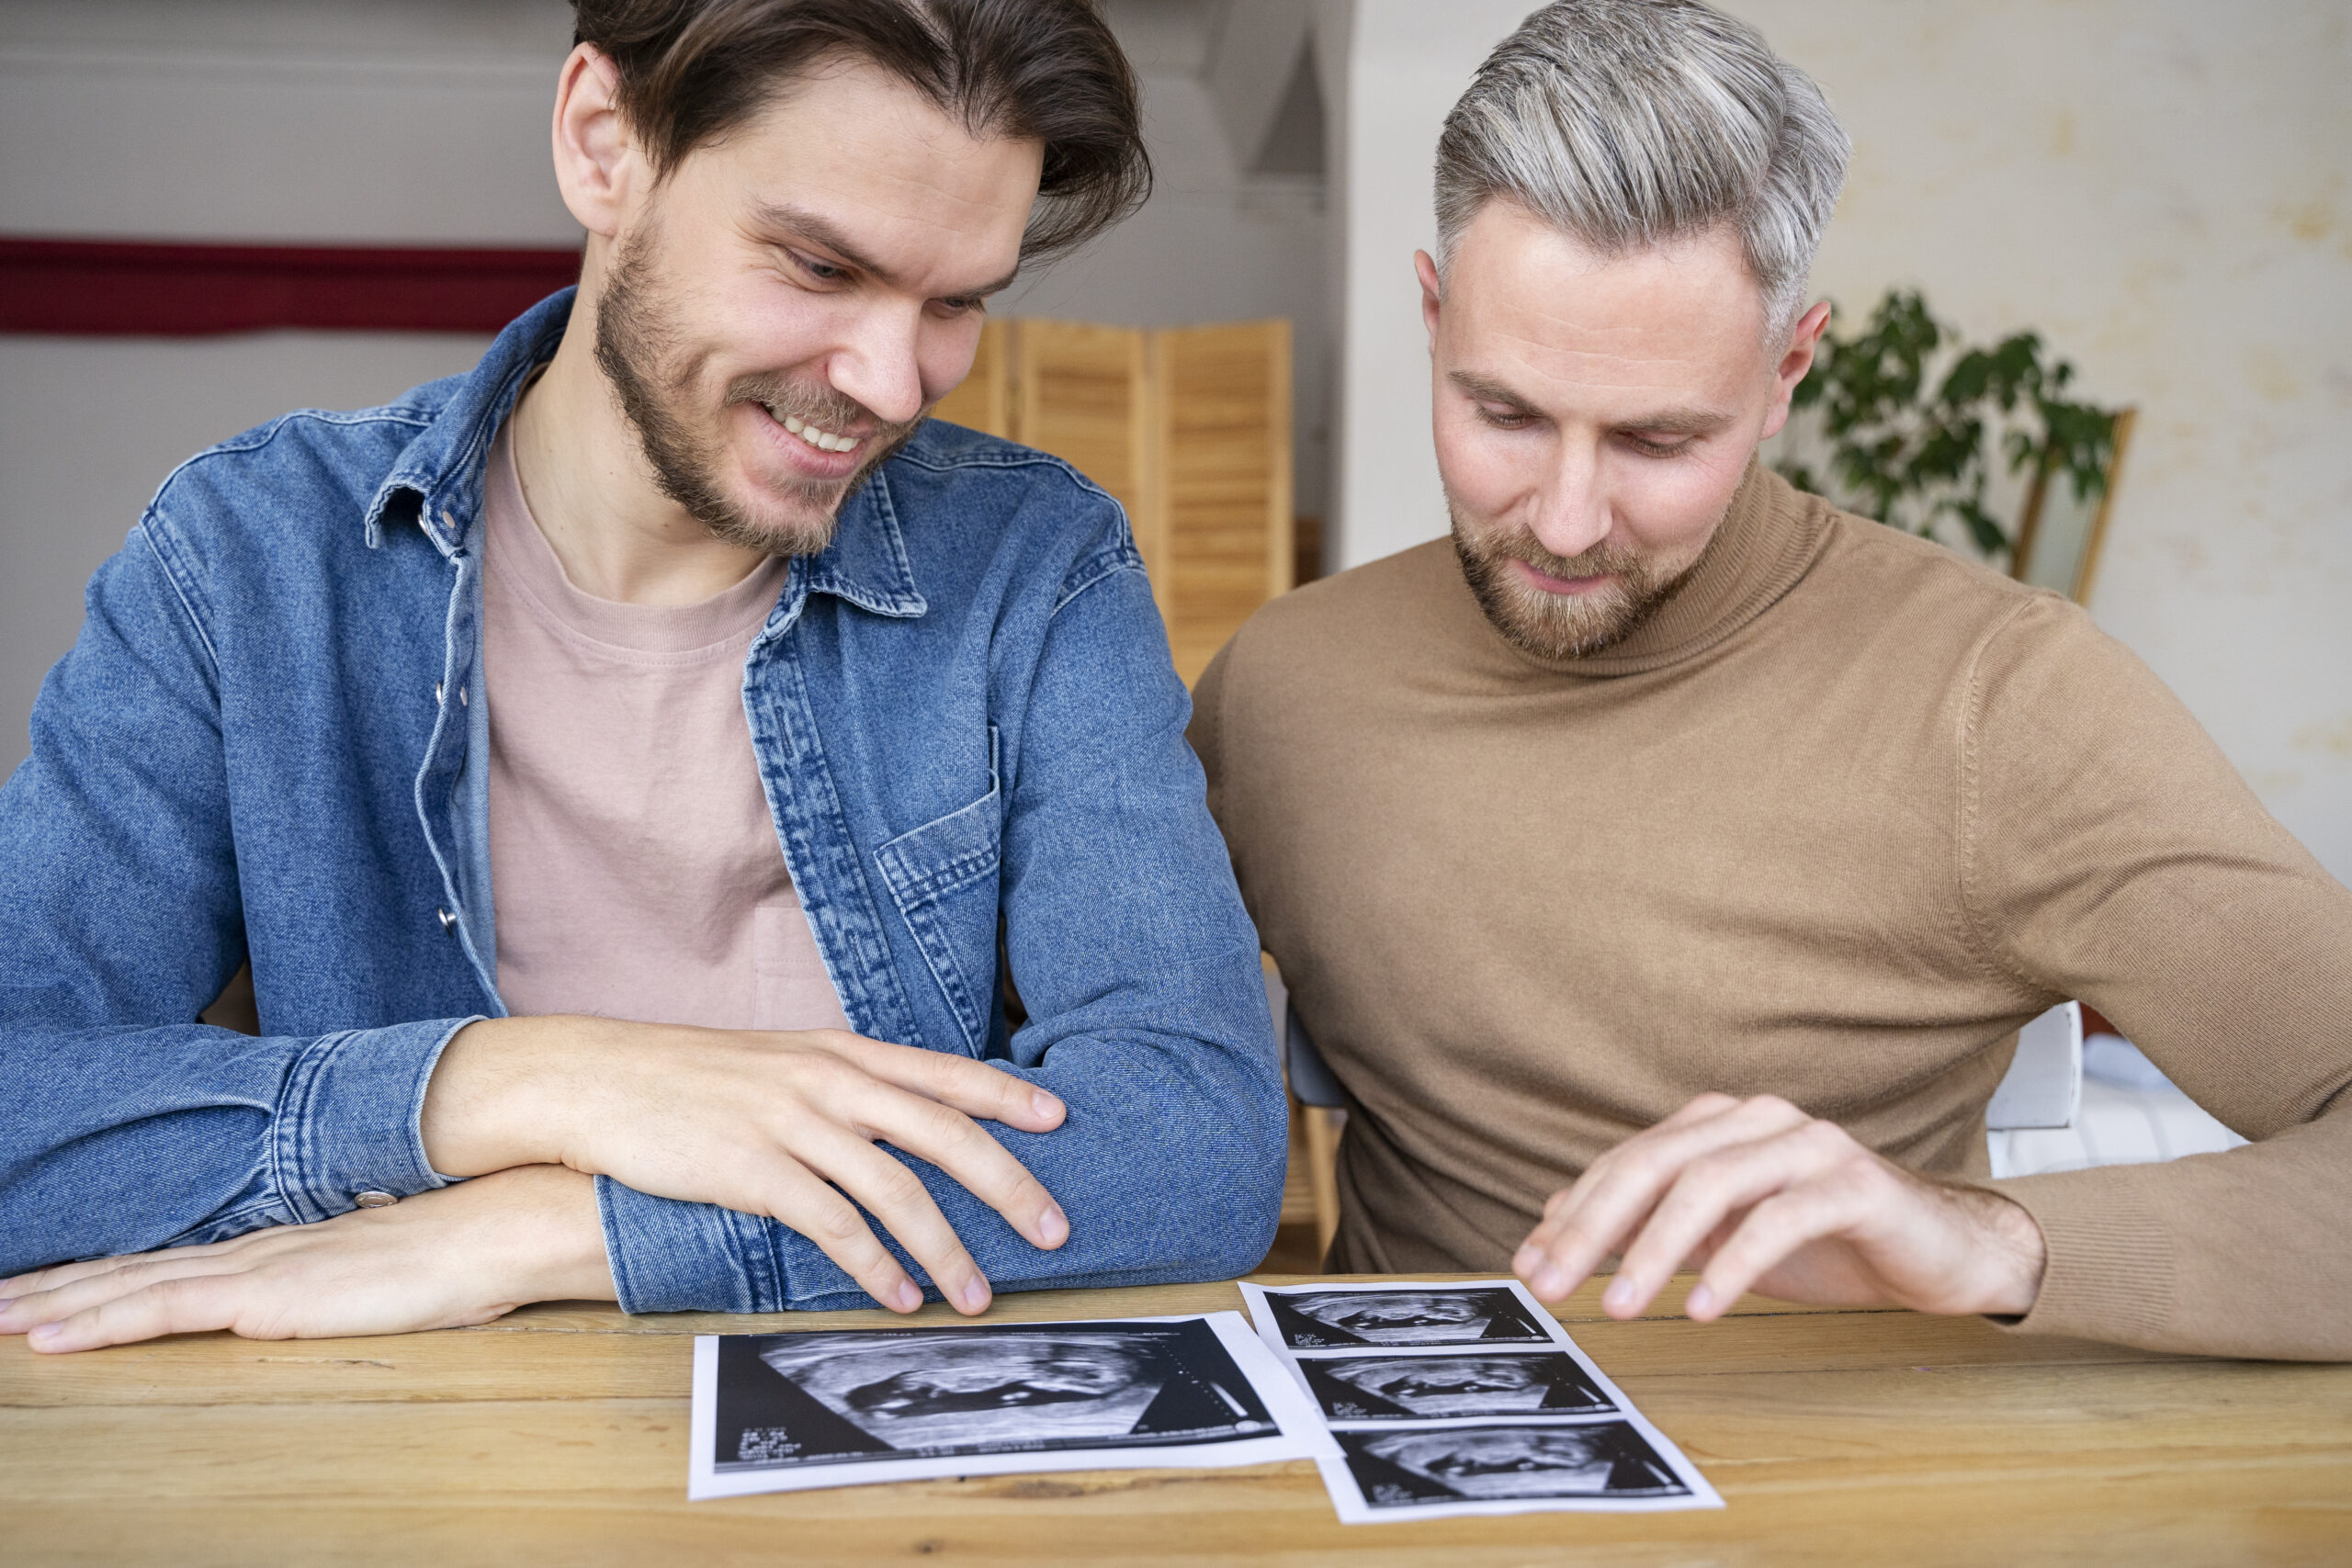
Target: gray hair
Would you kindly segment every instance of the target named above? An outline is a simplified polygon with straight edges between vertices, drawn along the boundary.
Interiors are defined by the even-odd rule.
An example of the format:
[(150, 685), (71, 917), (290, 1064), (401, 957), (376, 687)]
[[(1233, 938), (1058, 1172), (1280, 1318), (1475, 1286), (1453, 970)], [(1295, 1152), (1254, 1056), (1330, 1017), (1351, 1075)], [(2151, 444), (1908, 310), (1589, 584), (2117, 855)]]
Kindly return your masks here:
[(1768, 331), (1784, 334), (1803, 309), (1810, 266), (1843, 182), (1851, 143), (1812, 78), (1778, 57), (1757, 30), (1697, 0), (1555, 0), (1532, 14), (1489, 56), (1446, 120), (1437, 152), (1436, 200), (1441, 271), (1449, 267), (1463, 233), (1487, 200), (1502, 196), (1606, 256), (1731, 225), (1764, 297)]

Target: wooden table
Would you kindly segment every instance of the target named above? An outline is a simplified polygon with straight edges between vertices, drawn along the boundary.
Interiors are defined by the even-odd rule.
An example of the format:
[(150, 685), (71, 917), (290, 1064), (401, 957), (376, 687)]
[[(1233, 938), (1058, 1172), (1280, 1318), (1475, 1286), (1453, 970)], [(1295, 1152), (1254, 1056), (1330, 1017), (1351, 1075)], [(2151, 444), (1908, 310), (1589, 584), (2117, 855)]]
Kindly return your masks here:
[[(2352, 1369), (2165, 1358), (2084, 1343), (2009, 1337), (1980, 1321), (1746, 1303), (1736, 1318), (1706, 1326), (1664, 1314), (1624, 1325), (1601, 1317), (1589, 1286), (1558, 1311), (1573, 1335), (1724, 1493), (1725, 1510), (1642, 1516), (1545, 1516), (1341, 1528), (1308, 1463), (1207, 1472), (1113, 1472), (895, 1484), (690, 1504), (685, 1499), (690, 1337), (695, 1333), (896, 1323), (882, 1314), (629, 1318), (610, 1308), (554, 1303), (477, 1329), (361, 1340), (261, 1343), (203, 1336), (52, 1359), (0, 1339), (0, 1562), (668, 1564), (710, 1562), (877, 1563), (916, 1559), (1015, 1563), (1896, 1564), (2352, 1562)], [(1007, 1296), (991, 1314), (1007, 1321), (1240, 1309), (1227, 1284)]]

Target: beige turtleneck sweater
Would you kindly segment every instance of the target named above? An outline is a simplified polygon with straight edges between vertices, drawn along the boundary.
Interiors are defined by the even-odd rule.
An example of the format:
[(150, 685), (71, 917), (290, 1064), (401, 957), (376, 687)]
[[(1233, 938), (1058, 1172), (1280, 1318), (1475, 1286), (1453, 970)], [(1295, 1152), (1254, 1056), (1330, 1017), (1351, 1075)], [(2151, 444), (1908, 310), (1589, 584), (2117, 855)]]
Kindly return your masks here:
[(2075, 606), (1797, 491), (1754, 468), (1690, 585), (1655, 619), (1605, 655), (1549, 665), (1515, 650), (1485, 622), (1443, 540), (1306, 587), (1263, 608), (1220, 654), (1199, 686), (1192, 732), (1248, 903), (1310, 1031), (1349, 1095), (1335, 1268), (1386, 1271), (1503, 1269), (1547, 1197), (1608, 1148), (1705, 1090), (1781, 1094), (1915, 1169), (1983, 1179), (1986, 1106), (2025, 1020), (2070, 997), (2105, 1012), (2202, 1105), (2256, 1143), (2226, 1154), (1990, 1183), (2031, 1212), (2049, 1244), (2041, 1299), (2021, 1326), (2168, 1348), (2279, 1357), (2352, 1359), (2352, 896), (2281, 829), (2163, 683)]

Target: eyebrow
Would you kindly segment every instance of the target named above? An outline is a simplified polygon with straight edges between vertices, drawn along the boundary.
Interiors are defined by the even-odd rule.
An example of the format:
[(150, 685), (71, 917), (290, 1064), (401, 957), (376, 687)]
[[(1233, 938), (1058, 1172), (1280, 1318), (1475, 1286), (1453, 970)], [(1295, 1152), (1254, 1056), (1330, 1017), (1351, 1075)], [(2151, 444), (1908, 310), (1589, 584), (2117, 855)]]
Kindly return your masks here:
[[(1706, 435), (1717, 433), (1734, 423), (1730, 414), (1692, 407), (1663, 409), (1638, 418), (1616, 422), (1616, 429), (1664, 434)], [(1456, 370), (1448, 373), (1448, 380), (1458, 389), (1474, 398), (1530, 412), (1540, 412), (1526, 398), (1492, 378), (1473, 371)]]
[[(835, 225), (819, 214), (795, 205), (768, 203), (759, 207), (753, 214), (752, 223), (766, 235), (792, 237), (828, 251), (843, 263), (884, 283), (895, 286), (898, 281), (891, 270), (866, 254), (846, 238)], [(1013, 270), (995, 280), (974, 288), (956, 291), (946, 298), (969, 299), (990, 297), (1009, 288), (1018, 276), (1018, 263)]]

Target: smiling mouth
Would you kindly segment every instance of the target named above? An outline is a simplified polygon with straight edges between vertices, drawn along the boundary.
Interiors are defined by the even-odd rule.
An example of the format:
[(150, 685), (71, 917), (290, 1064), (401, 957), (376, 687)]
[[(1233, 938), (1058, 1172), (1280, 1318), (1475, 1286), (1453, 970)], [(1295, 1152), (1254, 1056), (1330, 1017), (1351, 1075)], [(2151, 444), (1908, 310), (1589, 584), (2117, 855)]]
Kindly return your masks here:
[(1581, 594), (1594, 592), (1612, 581), (1612, 574), (1603, 573), (1574, 578), (1556, 577), (1521, 559), (1514, 558), (1511, 562), (1534, 587), (1548, 592), (1558, 594)]
[(764, 404), (771, 417), (786, 430), (816, 450), (831, 454), (846, 454), (854, 451), (865, 444), (865, 437), (848, 435), (824, 429), (785, 412), (773, 404)]

